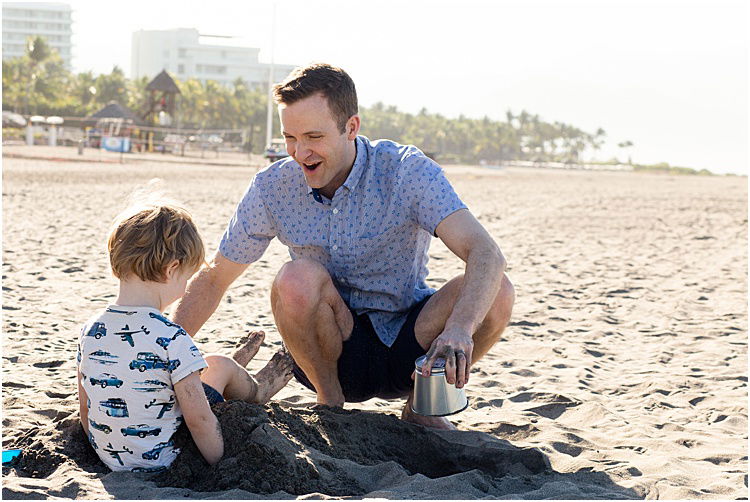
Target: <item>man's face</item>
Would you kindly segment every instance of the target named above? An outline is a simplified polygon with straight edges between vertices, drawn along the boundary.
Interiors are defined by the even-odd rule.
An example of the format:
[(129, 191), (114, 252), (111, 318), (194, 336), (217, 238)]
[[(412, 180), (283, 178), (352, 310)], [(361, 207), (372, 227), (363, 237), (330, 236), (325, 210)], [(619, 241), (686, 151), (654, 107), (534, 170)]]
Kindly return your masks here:
[(282, 132), (286, 142), (287, 153), (301, 166), (308, 185), (312, 188), (317, 188), (330, 197), (345, 181), (353, 162), (352, 149), (354, 148), (351, 142), (355, 138), (359, 128), (359, 117), (355, 115), (347, 123), (345, 132), (341, 133), (335, 120), (330, 111), (326, 98), (322, 94), (318, 93), (291, 104), (279, 104), (279, 110)]

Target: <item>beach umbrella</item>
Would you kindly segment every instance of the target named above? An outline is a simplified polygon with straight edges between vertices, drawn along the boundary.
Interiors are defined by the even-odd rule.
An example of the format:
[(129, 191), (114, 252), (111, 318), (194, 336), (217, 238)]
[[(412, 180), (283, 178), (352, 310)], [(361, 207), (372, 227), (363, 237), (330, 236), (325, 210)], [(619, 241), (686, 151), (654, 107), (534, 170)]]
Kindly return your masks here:
[(2, 111), (2, 127), (11, 127), (22, 128), (26, 126), (27, 122), (25, 118), (19, 114), (8, 111)]

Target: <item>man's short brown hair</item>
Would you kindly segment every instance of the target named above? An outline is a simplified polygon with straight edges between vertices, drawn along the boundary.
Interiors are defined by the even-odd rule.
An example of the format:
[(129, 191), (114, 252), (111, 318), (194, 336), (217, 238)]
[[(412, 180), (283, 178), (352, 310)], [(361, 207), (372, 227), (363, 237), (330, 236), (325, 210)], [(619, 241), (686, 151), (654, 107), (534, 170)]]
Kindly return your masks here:
[(302, 67), (298, 67), (282, 82), (274, 86), (273, 91), (275, 104), (291, 104), (320, 92), (327, 99), (328, 105), (341, 133), (345, 132), (346, 124), (349, 119), (358, 113), (358, 104), (355, 86), (353, 81), (343, 69), (322, 63), (317, 63)]
[(178, 260), (181, 269), (195, 271), (204, 263), (205, 255), (203, 242), (190, 215), (185, 209), (173, 204), (149, 204), (125, 211), (116, 219), (108, 240), (108, 251), (113, 274), (119, 279), (126, 279), (134, 274), (143, 281), (165, 282), (166, 278), (164, 274), (167, 267), (173, 260)]

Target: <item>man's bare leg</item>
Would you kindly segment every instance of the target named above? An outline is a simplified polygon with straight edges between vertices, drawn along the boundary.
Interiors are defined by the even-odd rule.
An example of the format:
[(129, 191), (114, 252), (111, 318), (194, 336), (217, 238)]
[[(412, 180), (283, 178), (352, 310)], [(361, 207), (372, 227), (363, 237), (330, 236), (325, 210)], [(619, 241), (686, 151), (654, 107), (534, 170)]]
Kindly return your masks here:
[[(424, 350), (428, 350), (433, 341), (443, 330), (446, 322), (451, 313), (458, 298), (463, 281), (463, 275), (451, 280), (436, 292), (427, 302), (418, 317), (415, 326), (415, 337)], [(499, 339), (503, 331), (509, 322), (515, 297), (515, 292), (512, 284), (505, 274), (502, 281), (500, 290), (487, 315), (473, 336), (474, 346), (472, 359), (474, 363), (484, 356)], [(410, 409), (413, 398), (413, 391), (409, 396), (402, 412), (403, 420), (434, 428), (451, 430), (456, 428), (446, 417), (429, 417), (416, 414)]]
[(338, 377), (337, 363), (341, 354), (343, 341), (350, 337), (353, 326), (353, 318), (348, 308), (338, 293), (325, 267), (313, 260), (300, 259), (284, 264), (275, 279), (271, 291), (271, 302), (275, 321), (286, 347), (315, 388), (318, 403), (333, 406), (344, 406), (344, 397)]

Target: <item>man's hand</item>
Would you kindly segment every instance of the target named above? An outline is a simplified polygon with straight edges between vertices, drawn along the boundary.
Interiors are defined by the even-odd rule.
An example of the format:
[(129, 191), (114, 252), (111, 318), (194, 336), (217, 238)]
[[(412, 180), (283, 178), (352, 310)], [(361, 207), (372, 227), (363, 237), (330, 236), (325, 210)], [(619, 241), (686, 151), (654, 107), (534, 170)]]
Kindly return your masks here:
[(471, 333), (461, 330), (455, 330), (446, 329), (432, 343), (426, 355), (426, 360), (422, 368), (422, 375), (428, 377), (435, 362), (438, 357), (444, 357), (446, 362), (445, 369), (445, 376), (448, 384), (455, 384), (457, 388), (461, 388), (468, 382), (474, 344)]

